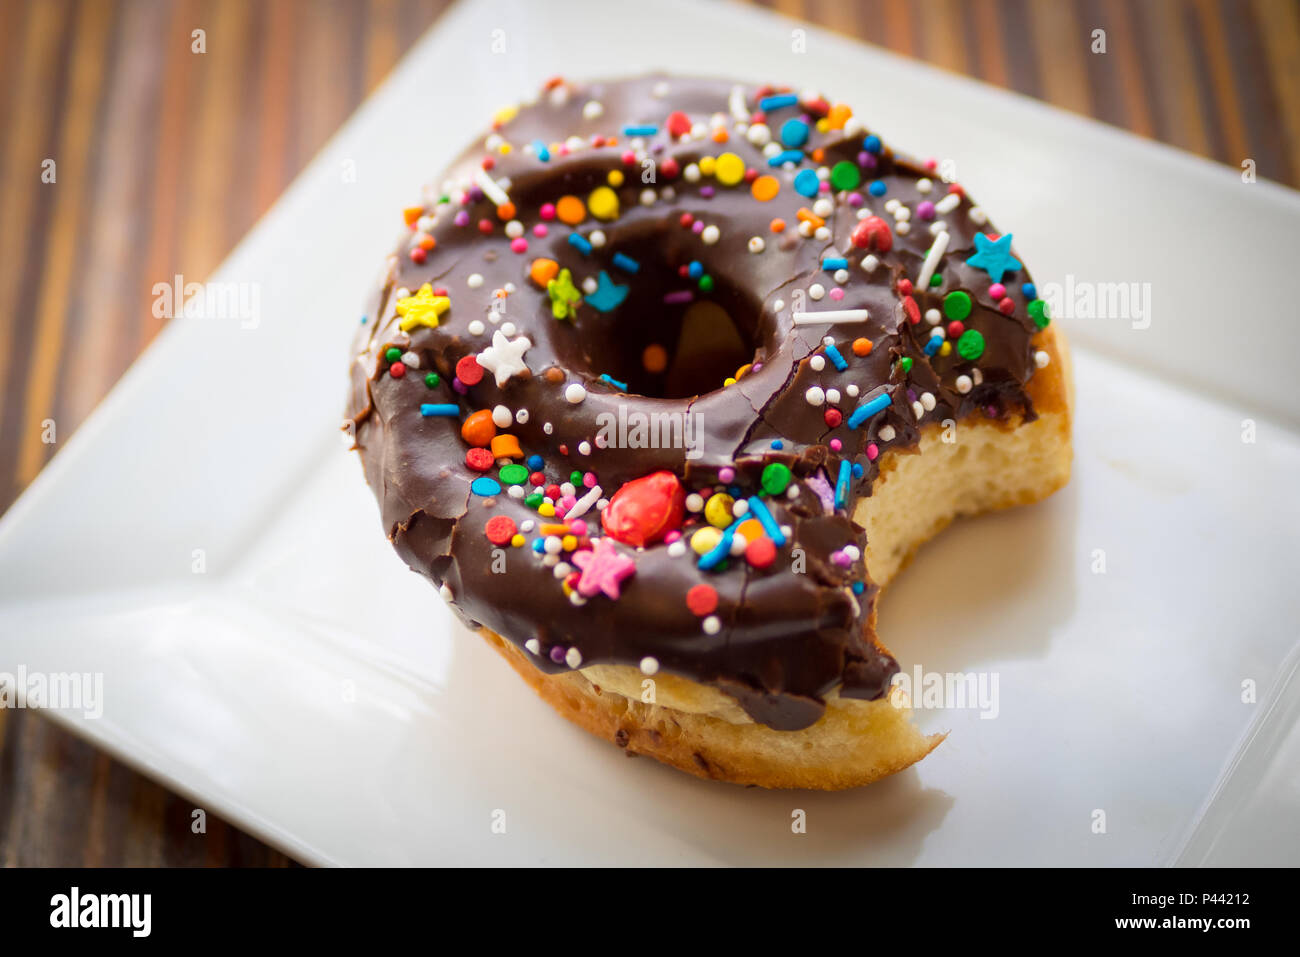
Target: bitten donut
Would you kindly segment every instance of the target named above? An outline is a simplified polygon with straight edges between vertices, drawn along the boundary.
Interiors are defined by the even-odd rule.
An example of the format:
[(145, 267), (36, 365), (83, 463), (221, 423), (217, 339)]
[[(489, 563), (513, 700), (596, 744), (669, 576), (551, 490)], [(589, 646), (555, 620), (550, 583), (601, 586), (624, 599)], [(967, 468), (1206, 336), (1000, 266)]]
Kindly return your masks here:
[(1070, 468), (1070, 380), (1065, 346), (1014, 247), (959, 185), (891, 149), (846, 106), (810, 92), (713, 80), (655, 76), (585, 84), (550, 80), (536, 98), (496, 113), (489, 133), (464, 153), (440, 186), (404, 212), (405, 232), (363, 317), (353, 355), (347, 419), (394, 547), (563, 716), (622, 748), (706, 778), (767, 787), (847, 788), (910, 766), (940, 743), (911, 724), (907, 696), (891, 681), (900, 668), (873, 630), (880, 591), (920, 544), (956, 517), (1039, 500), (1067, 482)]

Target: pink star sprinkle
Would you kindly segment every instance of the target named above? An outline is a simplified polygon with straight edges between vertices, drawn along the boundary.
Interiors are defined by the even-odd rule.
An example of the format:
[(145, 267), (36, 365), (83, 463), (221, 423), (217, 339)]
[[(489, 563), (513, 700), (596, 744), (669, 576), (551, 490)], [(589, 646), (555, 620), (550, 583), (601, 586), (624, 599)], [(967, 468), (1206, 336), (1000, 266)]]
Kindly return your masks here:
[(583, 571), (576, 587), (580, 594), (589, 598), (601, 592), (616, 601), (620, 596), (620, 583), (635, 573), (635, 562), (619, 552), (613, 541), (607, 538), (601, 538), (594, 541), (592, 551), (576, 551), (570, 559)]

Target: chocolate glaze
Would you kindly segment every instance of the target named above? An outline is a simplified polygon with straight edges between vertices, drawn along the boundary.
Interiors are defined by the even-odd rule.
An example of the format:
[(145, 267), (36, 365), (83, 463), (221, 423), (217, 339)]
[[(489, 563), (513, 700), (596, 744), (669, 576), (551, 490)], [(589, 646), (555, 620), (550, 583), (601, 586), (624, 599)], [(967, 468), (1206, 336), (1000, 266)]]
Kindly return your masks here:
[[(412, 261), (410, 231), (390, 259), (355, 345), (347, 414), (389, 537), (406, 563), (442, 587), (461, 616), (522, 646), (536, 638), (534, 663), (548, 673), (568, 669), (549, 652), (577, 648), (583, 665), (657, 660), (661, 671), (711, 685), (734, 697), (753, 719), (782, 731), (807, 727), (822, 714), (828, 692), (869, 699), (884, 695), (898, 664), (877, 643), (871, 625), (876, 590), (860, 557), (844, 568), (830, 557), (850, 543), (865, 551), (865, 535), (849, 518), (878, 473), (866, 446), (905, 451), (915, 447), (921, 425), (974, 414), (1034, 418), (1024, 387), (1035, 369), (1023, 269), (1004, 277), (1012, 315), (996, 309), (989, 274), (967, 264), (976, 231), (992, 231), (966, 197), (945, 219), (952, 240), (938, 270), (943, 286), (913, 293), (920, 312), (940, 308), (944, 293), (965, 289), (976, 303), (964, 326), (981, 331), (987, 347), (977, 362), (923, 353), (932, 325), (909, 322), (897, 282), (915, 280), (933, 236), (915, 214), (919, 201), (940, 199), (948, 190), (936, 175), (885, 147), (863, 173), (863, 207), (896, 226), (883, 203), (895, 198), (913, 210), (912, 227), (868, 274), (850, 238), (859, 216), (839, 192), (825, 241), (797, 234), (797, 211), (814, 203), (792, 189), (793, 171), (776, 170), (728, 114), (729, 141), (670, 137), (664, 121), (674, 110), (708, 126), (734, 102), (732, 82), (653, 76), (581, 85), (554, 83), (496, 128), (510, 154), (476, 141), (453, 167), (442, 191), (425, 204), (436, 246), (421, 265)], [(499, 405), (528, 412), (527, 423), (510, 426), (526, 455), (542, 455), (548, 482), (563, 483), (573, 469), (595, 472), (606, 497), (626, 482), (665, 468), (681, 477), (689, 490), (719, 484), (719, 469), (735, 468), (734, 486), (756, 495), (763, 465), (780, 460), (795, 472), (794, 494), (764, 499), (790, 536), (773, 565), (760, 570), (734, 557), (723, 570), (700, 571), (692, 551), (674, 558), (662, 542), (642, 550), (617, 546), (637, 563), (616, 601), (599, 594), (577, 605), (532, 547), (504, 548), (505, 573), (483, 527), (494, 514), (539, 521), (518, 497), (472, 495), (460, 426), (465, 414)], [(628, 361), (661, 330), (671, 337), (685, 308), (662, 304), (664, 293), (694, 287), (677, 270), (694, 260), (716, 279), (713, 294), (739, 328), (757, 367), (731, 386), (678, 400), (626, 394), (598, 378), (604, 372), (648, 390), (665, 384)], [(700, 413), (702, 455), (690, 460), (683, 449), (578, 448), (619, 405), (636, 412)], [(625, 172), (618, 219), (573, 227), (584, 236), (601, 229), (607, 242), (585, 257), (566, 240), (572, 229), (553, 219), (545, 239), (533, 234), (540, 207), (570, 193), (585, 199), (615, 168)], [(547, 294), (528, 280), (529, 264), (537, 257), (553, 258), (579, 282), (602, 271), (631, 290), (625, 303), (609, 313), (584, 303), (570, 322), (553, 319)], [(508, 320), (533, 342), (524, 357), (531, 372), (498, 387), (491, 373), (461, 396), (451, 387), (457, 361), (490, 346), (493, 331)], [(727, 152), (782, 182), (777, 198), (759, 203), (745, 182), (728, 188), (706, 175), (694, 183), (661, 171)], [(852, 122), (847, 129), (812, 130), (800, 170), (858, 160), (868, 130)], [(513, 252), (493, 202), (469, 183), (489, 152), (529, 240), (527, 253)], [(437, 328), (398, 329), (395, 291), (445, 286), (452, 305)], [(844, 292), (841, 302), (804, 300), (803, 309), (868, 309), (868, 322), (794, 326), (790, 303), (814, 283)], [(642, 206), (642, 162), (624, 166), (628, 125), (656, 126), (643, 149), (657, 164), (657, 202)], [(829, 513), (807, 480), (823, 471), (832, 485), (843, 457), (862, 467), (844, 506)], [(717, 588), (720, 630), (708, 635), (683, 598), (700, 581)], [(834, 429), (804, 395), (810, 386), (839, 389), (845, 422)], [(892, 405), (856, 430), (846, 424), (852, 409), (884, 388), (892, 393)], [(767, 116), (775, 140), (786, 119), (823, 114), (827, 104), (802, 102)], [(419, 368), (398, 379), (389, 374), (385, 351), (394, 346), (419, 356)], [(844, 373), (809, 362), (829, 334), (849, 364)], [(580, 137), (581, 147), (543, 162), (527, 143), (555, 144)], [(713, 246), (678, 221), (685, 212), (721, 230)], [(827, 255), (848, 258), (850, 278), (841, 286), (820, 264)], [(421, 403), (459, 403), (461, 418), (423, 417)], [(641, 262), (634, 276), (610, 264), (619, 250)], [(589, 393), (579, 405), (565, 401), (564, 386), (578, 381)], [(983, 381), (963, 395), (954, 381), (978, 368)], [(917, 419), (912, 400), (931, 392), (935, 407)], [(850, 344), (860, 336), (873, 341), (871, 354), (855, 357)], [(761, 91), (745, 85), (744, 107), (757, 113)], [(507, 290), (503, 315), (491, 312), (495, 290)], [(872, 178), (887, 184), (883, 198), (866, 195)], [(790, 224), (781, 235), (768, 229), (775, 216)], [(746, 248), (754, 235), (766, 240), (761, 254)], [(601, 104), (599, 117), (584, 118), (584, 104)], [(595, 508), (587, 516), (593, 536), (601, 533)], [(431, 390), (423, 380), (430, 369), (443, 380)], [(460, 209), (469, 212), (469, 226), (453, 222)], [(617, 145), (591, 145), (600, 136), (617, 138)], [(792, 571), (796, 547), (806, 568)], [(917, 184), (933, 176), (931, 193)], [(909, 373), (895, 360), (911, 357)]]

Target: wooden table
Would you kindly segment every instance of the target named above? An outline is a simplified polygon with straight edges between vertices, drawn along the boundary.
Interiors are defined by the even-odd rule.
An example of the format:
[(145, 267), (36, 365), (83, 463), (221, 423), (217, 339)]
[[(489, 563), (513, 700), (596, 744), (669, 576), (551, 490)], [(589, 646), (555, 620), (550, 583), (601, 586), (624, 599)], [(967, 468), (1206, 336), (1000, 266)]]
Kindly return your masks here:
[[(151, 311), (151, 285), (178, 273), (197, 281), (212, 270), (447, 4), (438, 0), (0, 0), (0, 405), (0, 509), (7, 508), (162, 327)], [(777, 0), (765, 6), (1236, 166), (1253, 159), (1259, 176), (1300, 187), (1300, 3), (1290, 0)], [(284, 856), (210, 816), (206, 835), (190, 833), (191, 805), (31, 713), (0, 710), (0, 865), (286, 864)], [(1105, 53), (1093, 52), (1095, 30), (1105, 30)], [(204, 30), (205, 53), (193, 52), (194, 30)], [(46, 160), (54, 160), (54, 183), (41, 181)], [(49, 419), (55, 423), (55, 444), (41, 441)]]

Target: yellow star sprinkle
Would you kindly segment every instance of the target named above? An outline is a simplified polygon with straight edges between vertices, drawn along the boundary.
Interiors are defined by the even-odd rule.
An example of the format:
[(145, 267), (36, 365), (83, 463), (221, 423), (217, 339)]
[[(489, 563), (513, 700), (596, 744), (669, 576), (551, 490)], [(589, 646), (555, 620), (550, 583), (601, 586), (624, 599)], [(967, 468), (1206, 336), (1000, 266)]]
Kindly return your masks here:
[(425, 283), (415, 296), (410, 296), (397, 300), (396, 313), (402, 318), (399, 327), (404, 332), (409, 332), (417, 326), (425, 326), (435, 329), (439, 324), (439, 316), (449, 308), (451, 302), (447, 296), (434, 296), (431, 284)]

